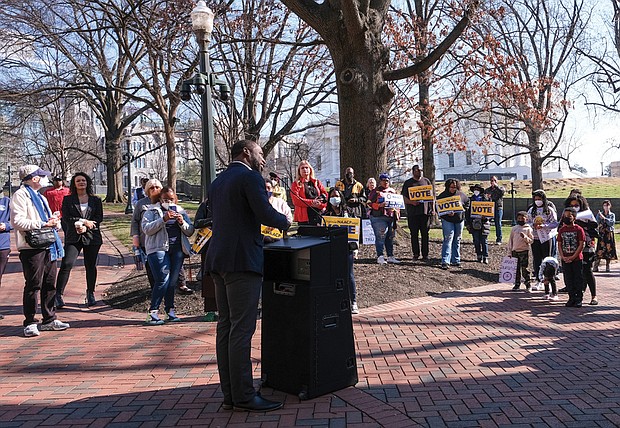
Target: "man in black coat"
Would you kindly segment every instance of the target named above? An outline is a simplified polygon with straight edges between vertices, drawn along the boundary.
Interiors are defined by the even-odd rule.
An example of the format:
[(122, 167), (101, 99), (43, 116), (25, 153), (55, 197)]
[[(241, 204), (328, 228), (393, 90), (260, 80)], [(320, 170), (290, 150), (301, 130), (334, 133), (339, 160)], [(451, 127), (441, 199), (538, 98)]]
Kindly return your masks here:
[(275, 210), (268, 201), (264, 179), (260, 173), (265, 165), (262, 149), (256, 142), (243, 140), (234, 144), (231, 150), (233, 161), (212, 183), (208, 192), (213, 231), (206, 257), (205, 266), (213, 278), (219, 315), (217, 328), (216, 349), (219, 375), (224, 398), (223, 408), (245, 411), (267, 412), (282, 407), (282, 403), (264, 399), (256, 393), (253, 384), (251, 355), (251, 340), (256, 327), (257, 309), (262, 284), (263, 262), (263, 238), (260, 231), (261, 224), (286, 230), (291, 226), (286, 217)]

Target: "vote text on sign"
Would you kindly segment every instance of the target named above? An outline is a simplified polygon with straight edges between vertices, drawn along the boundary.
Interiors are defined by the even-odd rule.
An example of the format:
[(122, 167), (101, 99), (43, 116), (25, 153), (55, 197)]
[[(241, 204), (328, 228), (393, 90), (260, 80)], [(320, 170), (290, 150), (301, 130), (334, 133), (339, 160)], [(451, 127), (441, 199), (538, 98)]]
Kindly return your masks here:
[(358, 241), (360, 234), (360, 219), (358, 218), (339, 217), (333, 216), (324, 216), (323, 218), (328, 226), (340, 226), (348, 228), (348, 239), (354, 241)]
[(425, 185), (423, 186), (413, 186), (408, 188), (409, 199), (413, 201), (426, 202), (431, 202), (434, 200), (433, 191), (433, 185)]
[(471, 201), (471, 217), (487, 217), (494, 218), (494, 207), (495, 203), (492, 201)]
[(440, 216), (450, 214), (456, 212), (460, 212), (464, 210), (460, 195), (439, 199), (437, 201), (437, 211)]

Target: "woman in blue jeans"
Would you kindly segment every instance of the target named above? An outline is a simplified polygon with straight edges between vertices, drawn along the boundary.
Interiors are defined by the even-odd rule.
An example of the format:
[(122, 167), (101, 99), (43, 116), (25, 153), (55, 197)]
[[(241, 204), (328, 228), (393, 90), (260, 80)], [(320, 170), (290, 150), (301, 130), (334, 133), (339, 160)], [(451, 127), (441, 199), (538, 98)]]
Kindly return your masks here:
[[(370, 219), (375, 237), (375, 245), (378, 258), (377, 260), (378, 264), (384, 264), (391, 263), (398, 264), (401, 262), (393, 256), (393, 240), (398, 217), (398, 210), (391, 208), (386, 208), (382, 194), (387, 193), (397, 193), (394, 189), (390, 187), (390, 176), (386, 173), (382, 173), (379, 178), (379, 185), (369, 193), (368, 204), (370, 208)], [(384, 248), (387, 254), (387, 259), (383, 256)]]
[(443, 213), (438, 208), (437, 212), (439, 213), (441, 219), (443, 235), (442, 254), (441, 253), (442, 261), (441, 267), (446, 271), (449, 267), (449, 263), (453, 266), (460, 267), (460, 248), (461, 236), (464, 224), (464, 212), (469, 209), (469, 198), (460, 189), (460, 182), (456, 179), (451, 178), (445, 181), (445, 190), (437, 196), (438, 203), (443, 199), (457, 196), (460, 200), (460, 208)]
[(152, 195), (158, 200), (152, 200), (153, 204), (148, 206), (141, 221), (141, 227), (145, 234), (145, 248), (147, 256), (154, 278), (151, 303), (147, 317), (146, 324), (151, 325), (160, 325), (165, 322), (158, 315), (160, 305), (163, 299), (168, 322), (181, 321), (176, 315), (174, 305), (174, 296), (180, 270), (183, 264), (184, 258), (190, 254), (191, 246), (188, 237), (192, 235), (194, 231), (193, 224), (181, 206), (177, 205), (177, 197), (172, 187), (164, 186), (159, 195)]

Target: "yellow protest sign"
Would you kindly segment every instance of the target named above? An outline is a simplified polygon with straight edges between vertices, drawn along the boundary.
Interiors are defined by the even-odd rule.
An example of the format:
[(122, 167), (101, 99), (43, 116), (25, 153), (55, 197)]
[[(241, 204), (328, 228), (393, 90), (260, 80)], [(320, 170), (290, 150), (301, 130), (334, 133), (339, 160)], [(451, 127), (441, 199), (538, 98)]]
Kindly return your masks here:
[(358, 241), (360, 234), (360, 219), (358, 218), (339, 217), (331, 216), (324, 216), (323, 218), (328, 226), (342, 226), (347, 227), (348, 231), (348, 239), (351, 240)]
[(192, 251), (195, 253), (199, 253), (209, 240), (212, 235), (212, 231), (209, 227), (202, 228), (196, 229), (196, 236), (193, 244), (192, 245)]
[(263, 225), (261, 225), (261, 234), (275, 239), (281, 239), (283, 238), (283, 234), (281, 230), (276, 228)]
[(409, 199), (413, 201), (424, 202), (431, 202), (434, 200), (433, 191), (433, 185), (424, 185), (422, 186), (413, 186), (408, 188)]
[(485, 217), (494, 218), (494, 207), (495, 203), (492, 201), (471, 201), (471, 217)]
[(436, 204), (437, 206), (437, 211), (439, 216), (450, 214), (456, 212), (464, 211), (460, 195), (455, 196), (439, 199), (438, 199)]

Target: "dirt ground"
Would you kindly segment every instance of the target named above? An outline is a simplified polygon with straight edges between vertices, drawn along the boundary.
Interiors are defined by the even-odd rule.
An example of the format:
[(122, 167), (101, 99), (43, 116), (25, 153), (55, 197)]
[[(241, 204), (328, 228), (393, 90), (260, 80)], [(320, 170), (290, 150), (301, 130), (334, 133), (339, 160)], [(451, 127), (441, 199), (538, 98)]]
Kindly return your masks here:
[[(380, 304), (494, 283), (498, 281), (499, 266), (502, 258), (505, 254), (505, 246), (494, 246), (494, 229), (490, 237), (493, 244), (489, 246), (489, 265), (477, 262), (472, 242), (463, 242), (461, 249), (462, 268), (451, 267), (448, 271), (440, 269), (441, 242), (437, 240), (430, 242), (430, 259), (427, 263), (419, 260), (413, 262), (409, 238), (405, 230), (398, 232), (395, 244), (395, 256), (403, 262), (399, 265), (377, 265), (374, 246), (362, 246), (354, 266), (358, 295), (357, 301), (360, 308), (375, 306)], [(150, 301), (150, 289), (144, 271), (131, 273), (130, 277), (108, 288), (104, 300), (111, 306), (139, 312), (147, 312)], [(200, 294), (200, 285), (196, 280), (188, 282), (188, 286), (197, 291), (192, 295), (183, 295), (176, 293), (175, 304), (178, 314), (187, 317), (203, 315), (203, 300)], [(197, 271), (198, 263), (191, 266), (193, 280)], [(470, 240), (470, 235), (464, 230), (464, 238)], [(506, 284), (499, 287), (510, 287)]]

